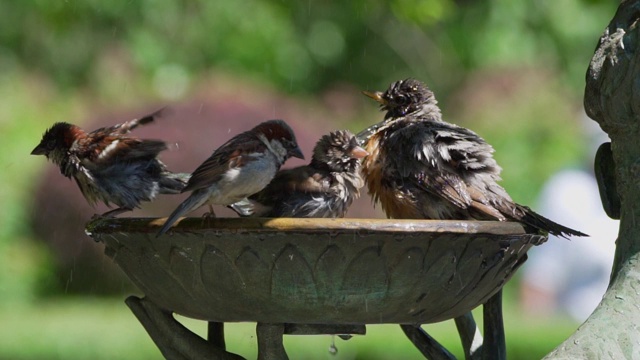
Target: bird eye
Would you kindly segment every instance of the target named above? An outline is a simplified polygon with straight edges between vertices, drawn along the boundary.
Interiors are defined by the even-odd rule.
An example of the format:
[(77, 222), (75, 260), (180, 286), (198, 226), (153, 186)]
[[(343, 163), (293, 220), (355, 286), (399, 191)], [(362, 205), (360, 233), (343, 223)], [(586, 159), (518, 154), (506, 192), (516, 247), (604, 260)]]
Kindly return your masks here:
[(396, 99), (397, 104), (400, 105), (407, 105), (409, 102), (410, 101), (408, 97), (404, 96), (398, 96)]
[(51, 139), (46, 142), (46, 147), (49, 149), (54, 149), (56, 145), (56, 141), (55, 139)]

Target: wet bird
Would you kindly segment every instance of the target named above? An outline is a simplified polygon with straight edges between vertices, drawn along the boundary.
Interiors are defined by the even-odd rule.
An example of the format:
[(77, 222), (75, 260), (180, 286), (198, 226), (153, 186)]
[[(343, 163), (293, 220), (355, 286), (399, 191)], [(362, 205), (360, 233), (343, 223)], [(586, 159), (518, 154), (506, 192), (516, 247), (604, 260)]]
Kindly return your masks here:
[(74, 179), (86, 200), (93, 206), (100, 201), (108, 205), (114, 204), (119, 207), (101, 215), (112, 216), (139, 207), (141, 201), (151, 201), (159, 194), (179, 194), (186, 185), (189, 175), (169, 172), (162, 162), (157, 158), (160, 152), (167, 149), (166, 142), (159, 140), (140, 139), (129, 135), (130, 131), (141, 125), (151, 123), (162, 114), (162, 109), (146, 116), (113, 126), (100, 128), (91, 132), (87, 132), (75, 125), (64, 122), (58, 122), (45, 132), (40, 143), (30, 154), (35, 155), (43, 155), (57, 166), (65, 177)]
[(360, 147), (354, 135), (347, 131), (335, 131), (322, 137), (315, 145), (311, 162), (307, 165), (279, 171), (266, 188), (244, 200), (229, 206), (241, 216), (264, 217), (330, 218), (343, 217), (354, 199), (359, 198), (359, 189), (365, 184), (360, 175), (360, 160), (368, 154), (364, 149)]
[(416, 219), (441, 219), (519, 221), (527, 230), (566, 237), (570, 235), (587, 236), (580, 232), (560, 225), (536, 213), (529, 208), (515, 203), (499, 184), (501, 169), (493, 157), (494, 148), (471, 130), (443, 121), (440, 109), (432, 91), (422, 83), (414, 78), (393, 82), (385, 92), (363, 92), (368, 96), (380, 103), (381, 110), (386, 112), (383, 121), (364, 130), (357, 137), (365, 143), (365, 148), (370, 154), (363, 162), (363, 172), (368, 189), (375, 202), (379, 202), (389, 218)]
[(192, 191), (191, 195), (183, 202), (175, 210), (169, 217), (158, 234), (159, 236), (165, 233), (179, 217), (195, 210), (206, 204), (210, 210), (207, 216), (215, 216), (211, 205), (230, 205), (258, 192), (268, 185), (285, 161), (290, 157), (304, 158), (291, 128), (283, 120), (269, 120), (258, 125), (252, 129), (235, 136), (221, 146), (202, 164), (195, 170), (183, 192)]

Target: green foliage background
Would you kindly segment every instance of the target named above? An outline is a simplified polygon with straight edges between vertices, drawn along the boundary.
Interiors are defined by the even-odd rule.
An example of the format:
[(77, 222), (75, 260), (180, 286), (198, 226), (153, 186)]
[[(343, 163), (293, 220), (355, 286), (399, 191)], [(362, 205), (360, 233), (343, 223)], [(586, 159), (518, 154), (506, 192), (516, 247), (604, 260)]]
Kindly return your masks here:
[[(472, 128), (495, 146), (497, 160), (504, 166), (504, 185), (517, 201), (534, 205), (537, 191), (549, 175), (565, 166), (584, 166), (589, 153), (584, 131), (579, 121), (584, 74), (598, 38), (618, 4), (612, 0), (527, 1), (409, 0), (298, 1), (284, 0), (208, 1), (165, 0), (161, 1), (75, 1), (0, 1), (0, 133), (3, 138), (0, 155), (0, 225), (0, 310), (17, 308), (27, 312), (43, 300), (38, 294), (50, 273), (51, 257), (43, 244), (34, 242), (25, 221), (31, 206), (33, 190), (42, 173), (41, 162), (27, 156), (45, 127), (56, 121), (82, 122), (94, 107), (129, 107), (141, 98), (181, 101), (212, 72), (221, 72), (303, 101), (310, 101), (346, 83), (356, 89), (382, 89), (399, 78), (414, 77), (426, 81), (437, 94), (447, 120)], [(379, 116), (372, 107), (366, 111), (359, 107), (343, 119), (354, 130), (376, 121)], [(0, 358), (43, 358), (29, 353), (27, 345), (0, 351)], [(64, 308), (64, 313), (73, 318), (73, 309)], [(69, 352), (60, 358), (72, 358)]]
[(603, 0), (525, 1), (494, 0), (481, 2), (442, 0), (369, 0), (309, 2), (265, 0), (226, 2), (168, 0), (160, 1), (112, 1), (87, 0), (58, 2), (38, 1), (7, 1), (0, 5), (3, 20), (0, 24), (1, 62), (9, 68), (21, 67), (53, 79), (57, 87), (69, 89), (99, 86), (101, 60), (115, 50), (124, 53), (141, 76), (151, 77), (168, 64), (174, 64), (193, 76), (212, 67), (251, 76), (276, 85), (285, 92), (312, 93), (323, 90), (337, 81), (382, 86), (400, 77), (411, 75), (428, 81), (437, 88), (453, 89), (472, 72), (487, 67), (532, 65), (557, 70), (574, 91), (581, 88), (585, 62), (594, 46), (594, 39), (615, 7), (616, 2)]

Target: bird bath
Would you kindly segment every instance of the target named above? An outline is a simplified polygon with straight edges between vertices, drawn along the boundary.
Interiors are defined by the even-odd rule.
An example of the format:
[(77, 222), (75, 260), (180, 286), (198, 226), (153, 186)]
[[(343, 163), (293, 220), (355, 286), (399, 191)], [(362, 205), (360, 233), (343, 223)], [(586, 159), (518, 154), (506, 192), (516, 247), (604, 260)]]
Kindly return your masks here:
[[(211, 219), (189, 218), (183, 220), (163, 236), (155, 238), (162, 219), (136, 218), (99, 218), (87, 224), (87, 233), (95, 240), (105, 244), (105, 253), (114, 260), (145, 295), (143, 299), (129, 297), (127, 303), (167, 358), (200, 358), (205, 355), (210, 359), (240, 358), (225, 351), (221, 324), (225, 322), (258, 322), (259, 359), (287, 358), (282, 343), (282, 333), (364, 334), (366, 324), (399, 324), (410, 327), (461, 317), (497, 294), (526, 258), (527, 249), (545, 241), (547, 237), (524, 233), (521, 225), (511, 222), (345, 219), (263, 219), (221, 218)], [(173, 320), (172, 313), (210, 322), (209, 342), (193, 334)]]

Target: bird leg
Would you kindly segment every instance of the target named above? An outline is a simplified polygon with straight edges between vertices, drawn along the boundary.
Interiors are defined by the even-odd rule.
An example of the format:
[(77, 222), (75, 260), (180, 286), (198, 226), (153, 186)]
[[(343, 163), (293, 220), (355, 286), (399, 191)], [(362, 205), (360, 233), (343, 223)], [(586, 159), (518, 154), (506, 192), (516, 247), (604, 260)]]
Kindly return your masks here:
[(216, 216), (213, 208), (211, 204), (208, 204), (209, 210), (209, 212), (204, 213), (202, 217), (208, 219), (212, 218), (216, 218)]
[(202, 220), (203, 227), (206, 220), (206, 226), (210, 226), (210, 221), (211, 219), (215, 219), (216, 217), (215, 213), (211, 204), (208, 204), (209, 210), (209, 212), (204, 213), (202, 216), (203, 222)]

